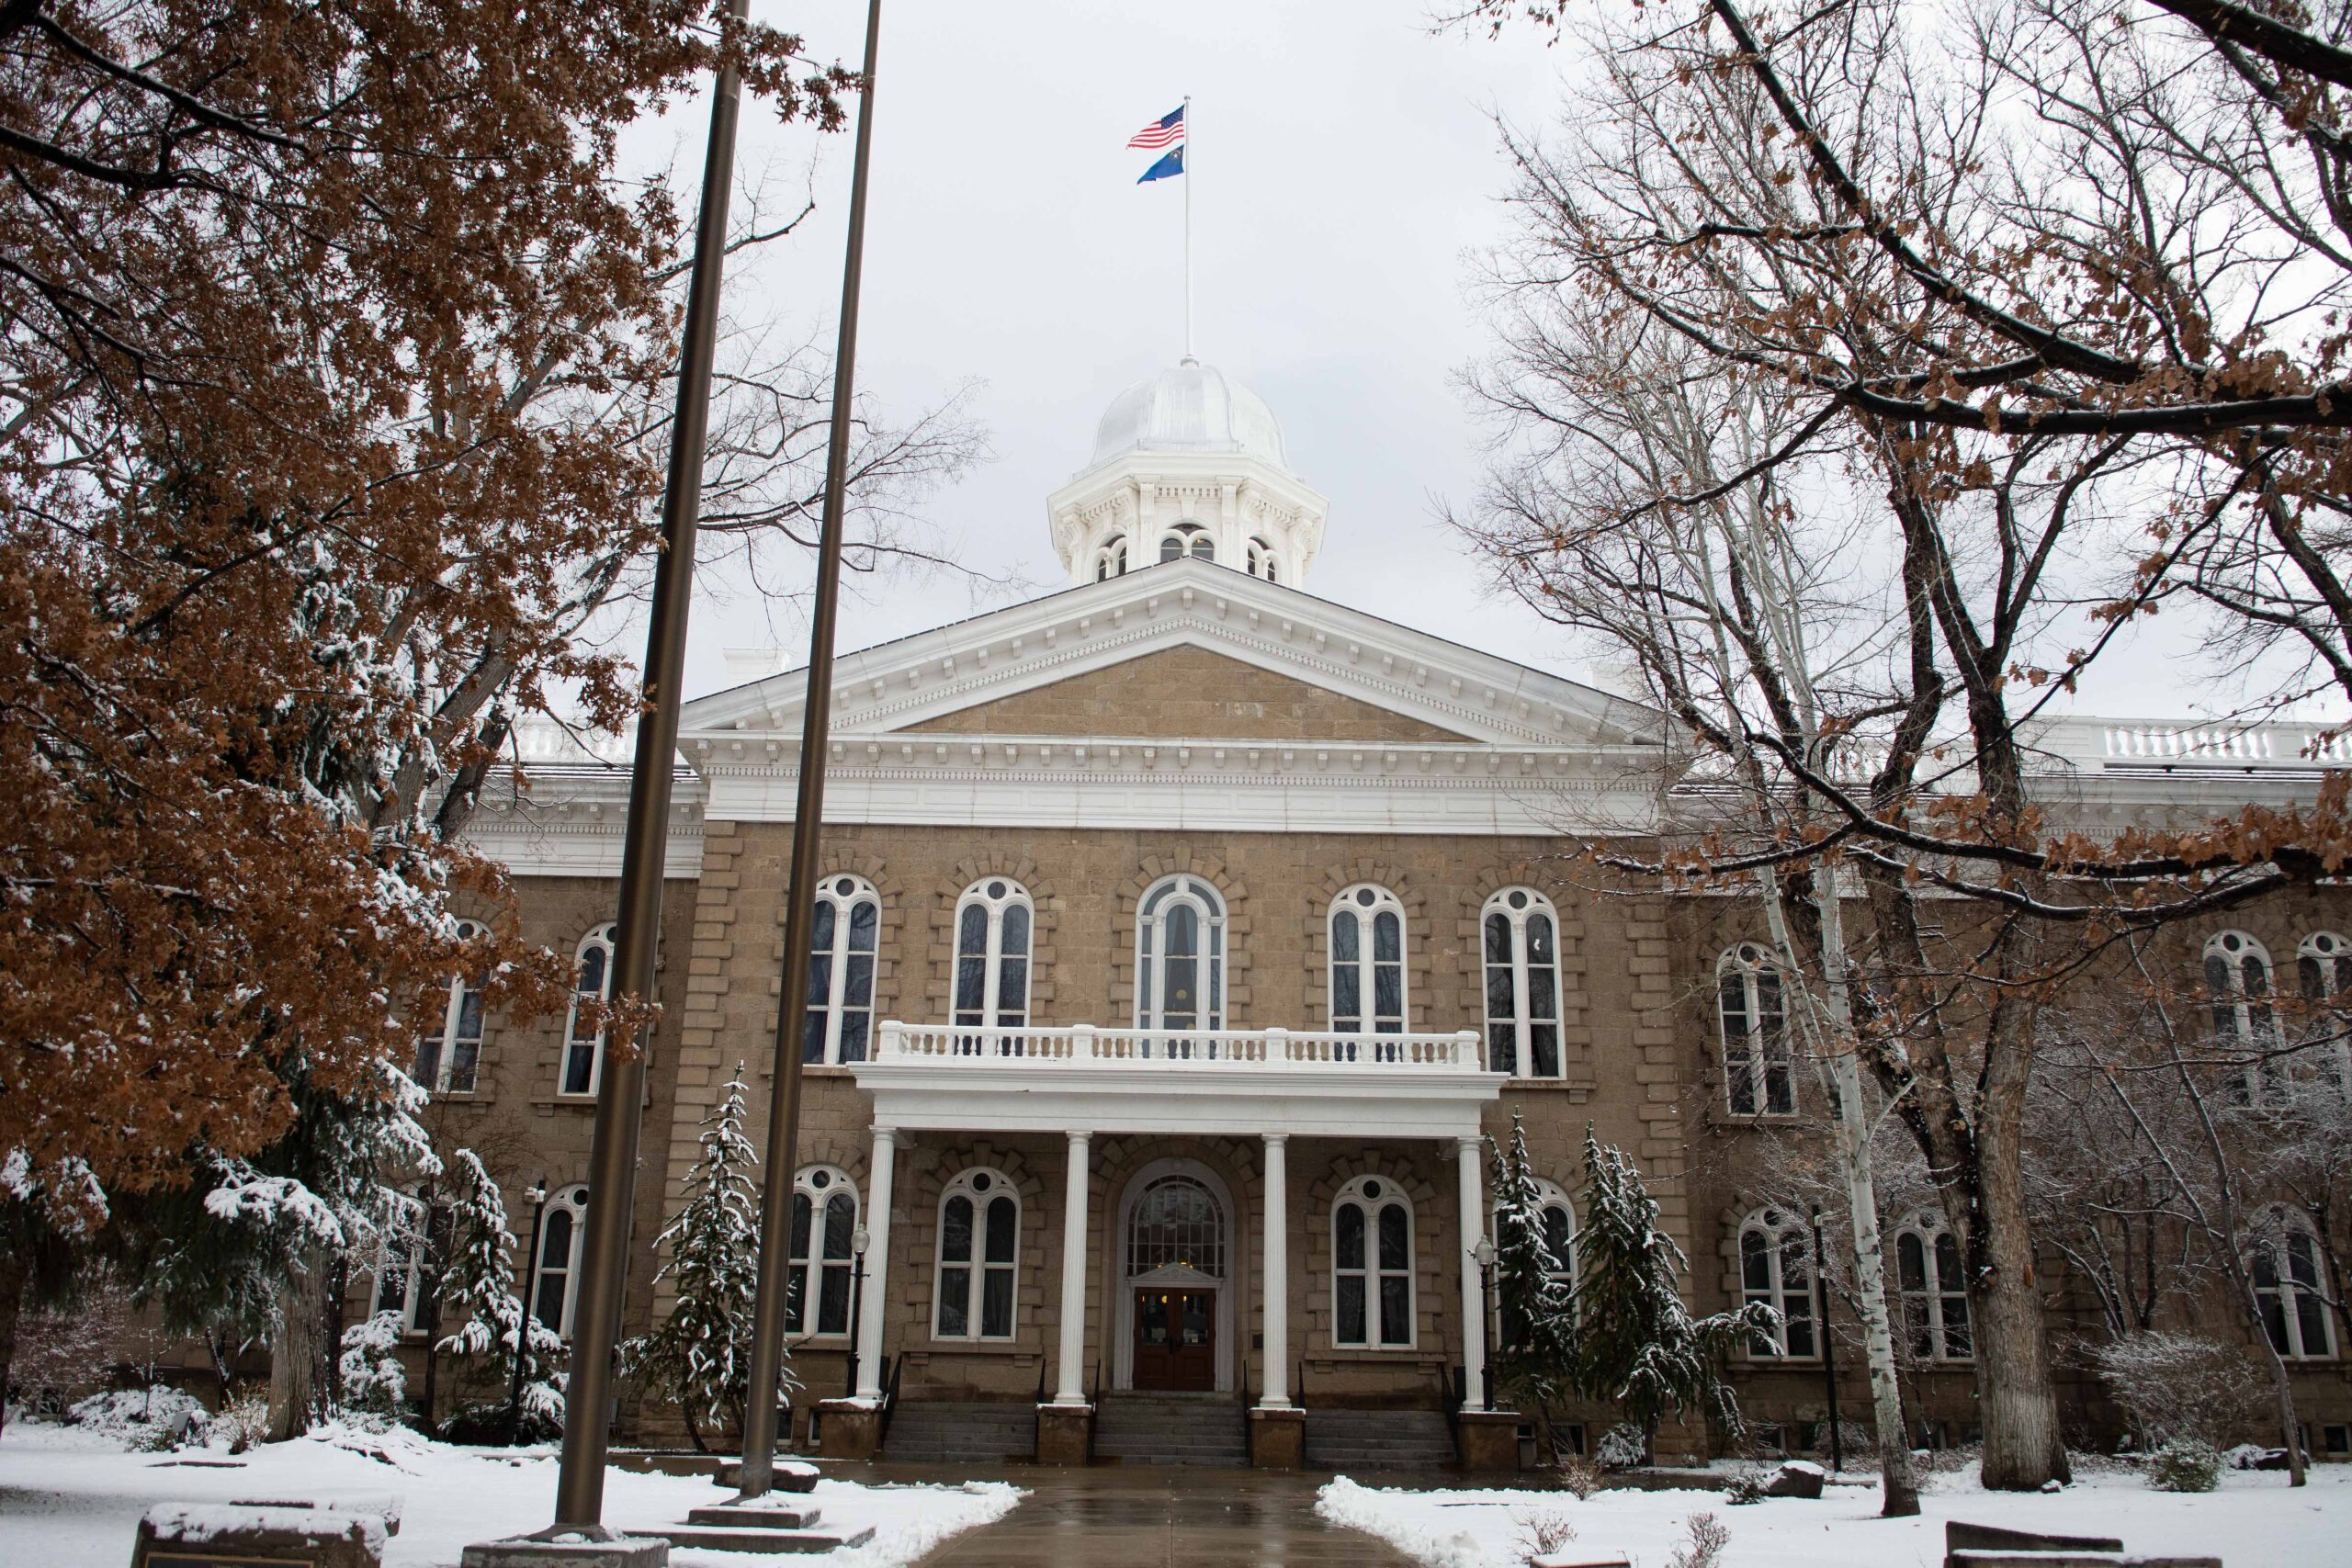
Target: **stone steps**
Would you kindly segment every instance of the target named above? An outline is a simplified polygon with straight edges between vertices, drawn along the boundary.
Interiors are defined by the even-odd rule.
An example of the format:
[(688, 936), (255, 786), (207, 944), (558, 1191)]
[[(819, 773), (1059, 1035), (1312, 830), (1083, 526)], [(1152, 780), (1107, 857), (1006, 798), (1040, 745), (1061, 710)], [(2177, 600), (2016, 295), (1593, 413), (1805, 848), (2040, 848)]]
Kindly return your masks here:
[(813, 1506), (728, 1504), (693, 1507), (685, 1523), (643, 1531), (642, 1535), (668, 1541), (672, 1547), (772, 1555), (820, 1553), (865, 1544), (875, 1533), (872, 1527), (848, 1531), (820, 1529), (820, 1511)]
[(899, 1462), (997, 1462), (1035, 1458), (1037, 1416), (1034, 1404), (909, 1401), (900, 1399), (894, 1411), (881, 1457)]
[(1125, 1392), (1103, 1393), (1096, 1415), (1095, 1454), (1128, 1464), (1172, 1464), (1242, 1467), (1248, 1463), (1244, 1415), (1233, 1394), (1162, 1394)]
[(1457, 1457), (1445, 1416), (1432, 1411), (1317, 1409), (1308, 1408), (1303, 1435), (1305, 1465), (1310, 1469), (1343, 1471), (1370, 1470), (1438, 1471), (1453, 1467)]

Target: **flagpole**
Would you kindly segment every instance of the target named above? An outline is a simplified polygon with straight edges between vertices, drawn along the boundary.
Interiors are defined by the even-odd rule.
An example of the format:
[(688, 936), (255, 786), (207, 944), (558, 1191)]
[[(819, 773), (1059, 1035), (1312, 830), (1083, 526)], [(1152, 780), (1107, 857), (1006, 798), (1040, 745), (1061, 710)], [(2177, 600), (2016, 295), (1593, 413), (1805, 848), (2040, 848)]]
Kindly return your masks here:
[(1184, 211), (1184, 358), (1189, 362), (1193, 356), (1193, 312), (1192, 205), (1191, 195), (1196, 163), (1191, 152), (1193, 119), (1190, 111), (1190, 97), (1187, 94), (1182, 100), (1184, 133), (1184, 161), (1183, 175), (1186, 179)]

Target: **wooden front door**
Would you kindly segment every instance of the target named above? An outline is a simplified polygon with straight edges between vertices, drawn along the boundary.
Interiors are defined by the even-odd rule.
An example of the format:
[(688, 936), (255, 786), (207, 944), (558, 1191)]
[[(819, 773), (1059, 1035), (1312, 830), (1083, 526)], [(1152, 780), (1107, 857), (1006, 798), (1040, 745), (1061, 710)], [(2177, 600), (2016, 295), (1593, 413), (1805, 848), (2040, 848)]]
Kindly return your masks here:
[(1214, 1291), (1148, 1288), (1136, 1291), (1133, 1385), (1136, 1390), (1210, 1391), (1215, 1389), (1216, 1373), (1215, 1332), (1216, 1298)]

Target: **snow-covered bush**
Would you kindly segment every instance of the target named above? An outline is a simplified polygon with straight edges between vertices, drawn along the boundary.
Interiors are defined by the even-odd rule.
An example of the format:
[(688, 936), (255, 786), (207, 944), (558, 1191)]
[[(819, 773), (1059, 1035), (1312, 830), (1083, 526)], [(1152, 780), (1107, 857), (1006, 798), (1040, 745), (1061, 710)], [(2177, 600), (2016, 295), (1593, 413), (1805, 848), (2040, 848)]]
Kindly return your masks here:
[(1513, 1510), (1514, 1550), (1522, 1562), (1531, 1562), (1562, 1551), (1577, 1538), (1577, 1531), (1566, 1509), (1555, 1506), (1538, 1506)]
[(343, 1334), (339, 1370), (345, 1409), (379, 1417), (397, 1418), (404, 1413), (406, 1371), (397, 1352), (404, 1329), (401, 1313), (387, 1310), (347, 1326)]
[(2145, 1448), (2153, 1449), (2174, 1440), (2189, 1440), (2216, 1450), (2262, 1418), (2267, 1378), (2259, 1363), (2243, 1348), (2192, 1334), (2149, 1331), (2111, 1341), (2090, 1351), (2089, 1359)]
[(1724, 1494), (1724, 1503), (1734, 1506), (1745, 1506), (1761, 1503), (1768, 1495), (1761, 1479), (1757, 1473), (1750, 1472), (1736, 1475)]
[(248, 1388), (232, 1396), (213, 1418), (213, 1437), (224, 1440), (231, 1455), (243, 1453), (265, 1440), (268, 1425), (268, 1399), (266, 1388), (256, 1386)]
[(1604, 1478), (1600, 1468), (1586, 1456), (1571, 1451), (1561, 1452), (1550, 1472), (1554, 1484), (1576, 1496), (1580, 1502), (1602, 1488)]
[(136, 1451), (161, 1451), (204, 1445), (210, 1433), (210, 1417), (203, 1404), (187, 1393), (167, 1386), (142, 1390), (119, 1391), (94, 1395), (74, 1404), (68, 1412), (70, 1422), (113, 1438)]
[(1637, 1467), (1644, 1462), (1647, 1450), (1647, 1436), (1638, 1424), (1622, 1421), (1609, 1429), (1601, 1438), (1596, 1449), (1595, 1459), (1603, 1471), (1623, 1470)]
[[(1869, 1427), (1854, 1421), (1840, 1419), (1836, 1425), (1845, 1461), (1849, 1464), (1874, 1460), (1876, 1451), (1875, 1441)], [(1825, 1420), (1816, 1425), (1811, 1451), (1815, 1458), (1827, 1458), (1831, 1452), (1831, 1424)]]
[(2207, 1493), (2215, 1490), (2222, 1464), (2222, 1455), (2209, 1444), (2194, 1438), (2172, 1438), (2155, 1450), (2148, 1464), (2149, 1483), (2154, 1489), (2179, 1493)]

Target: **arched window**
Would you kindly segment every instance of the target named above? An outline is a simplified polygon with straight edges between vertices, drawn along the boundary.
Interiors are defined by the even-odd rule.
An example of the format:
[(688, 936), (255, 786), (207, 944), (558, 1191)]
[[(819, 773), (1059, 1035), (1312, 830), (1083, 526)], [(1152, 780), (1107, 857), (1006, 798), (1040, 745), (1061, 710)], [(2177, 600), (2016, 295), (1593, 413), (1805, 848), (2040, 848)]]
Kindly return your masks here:
[(1333, 1342), (1344, 1346), (1409, 1348), (1414, 1342), (1413, 1221), (1409, 1201), (1395, 1181), (1385, 1177), (1360, 1177), (1342, 1188), (1332, 1212), (1334, 1303)]
[(428, 1280), (428, 1261), (447, 1211), (432, 1212), (421, 1198), (395, 1192), (390, 1194), (376, 1271), (373, 1313), (397, 1312), (403, 1331), (415, 1331), (427, 1324), (425, 1292)]
[(1781, 1315), (1778, 1328), (1751, 1334), (1750, 1353), (1755, 1356), (1811, 1358), (1817, 1355), (1812, 1277), (1804, 1224), (1787, 1210), (1767, 1208), (1750, 1215), (1740, 1226), (1738, 1241), (1744, 1302), (1769, 1306)]
[[(1137, 909), (1136, 1027), (1152, 1031), (1221, 1030), (1224, 1026), (1224, 949), (1226, 913), (1220, 895), (1205, 880), (1187, 874), (1162, 878), (1147, 891)], [(1188, 1043), (1171, 1042), (1165, 1047), (1172, 1053), (1190, 1055)]]
[(1188, 555), (1196, 558), (1214, 562), (1216, 555), (1213, 538), (1200, 525), (1187, 521), (1179, 524), (1160, 540), (1159, 559), (1163, 562), (1171, 561)]
[(2324, 1359), (2336, 1354), (2327, 1302), (2322, 1289), (2318, 1246), (2308, 1218), (2298, 1213), (2276, 1207), (2267, 1213), (2267, 1234), (2256, 1242), (2250, 1261), (2256, 1293), (2270, 1344), (2281, 1358), (2289, 1359)]
[(2272, 995), (2272, 972), (2267, 952), (2254, 937), (2239, 930), (2218, 932), (2206, 942), (2204, 964), (2216, 1043), (2245, 1061), (2233, 1089), (2242, 1104), (2274, 1103), (2285, 1092), (2285, 1062), (2280, 1055)]
[(567, 1340), (572, 1335), (588, 1191), (586, 1185), (575, 1185), (551, 1194), (541, 1215), (538, 1247), (532, 1293), (533, 1314), (541, 1323)]
[(607, 924), (591, 931), (582, 941), (576, 952), (574, 996), (568, 1022), (559, 1093), (569, 1096), (594, 1096), (598, 1089), (604, 1032), (582, 1018), (581, 1002), (609, 1000), (615, 925)]
[(978, 1168), (961, 1173), (946, 1189), (941, 1205), (935, 1289), (934, 1336), (949, 1339), (1007, 1339), (1013, 1331), (1020, 1204), (1012, 1184), (994, 1169)]
[(1341, 891), (1329, 907), (1329, 1017), (1332, 1032), (1346, 1034), (1391, 1034), (1406, 1032), (1408, 1014), (1404, 957), (1404, 910), (1396, 896), (1384, 887), (1363, 883)]
[[(418, 1041), (413, 1077), (415, 1083), (434, 1093), (470, 1094), (476, 1088), (483, 1034), (483, 1004), (481, 989), (471, 977), (461, 975), (451, 981), (445, 993), (435, 993), (441, 1005), (438, 1019), (429, 1017)], [(486, 934), (483, 927), (472, 921), (460, 921), (457, 931), (461, 942), (477, 942)]]
[[(1566, 1295), (1573, 1292), (1576, 1282), (1575, 1243), (1575, 1213), (1572, 1201), (1556, 1183), (1538, 1178), (1534, 1214), (1538, 1240), (1547, 1257), (1546, 1277)], [(1498, 1301), (1497, 1304), (1501, 1332), (1498, 1342), (1505, 1347), (1519, 1345), (1524, 1335), (1523, 1307), (1517, 1302)], [(1501, 1241), (1503, 1213), (1498, 1203), (1495, 1218), (1498, 1243)]]
[(1912, 1356), (1920, 1360), (1965, 1360), (1973, 1359), (1973, 1336), (1969, 1320), (1964, 1271), (1959, 1243), (1940, 1215), (1924, 1210), (1905, 1219), (1895, 1233), (1897, 1283)]
[[(956, 953), (952, 1020), (959, 1029), (1023, 1028), (1029, 1022), (1029, 988), (1034, 904), (1025, 887), (1009, 878), (990, 876), (965, 890), (956, 911)], [(961, 1048), (974, 1053), (984, 1048), (982, 1040), (971, 1036), (961, 1042)], [(1019, 1042), (1000, 1043), (1000, 1054), (1020, 1055)]]
[[(858, 1192), (844, 1172), (832, 1165), (804, 1167), (796, 1178), (789, 1245), (786, 1330), (789, 1334), (847, 1335), (849, 1327), (858, 1215)], [(816, 1303), (813, 1323), (807, 1315), (806, 1303)]]
[(1734, 1115), (1787, 1115), (1795, 1113), (1793, 1076), (1787, 1035), (1781, 976), (1771, 953), (1755, 942), (1741, 942), (1724, 953), (1718, 963), (1718, 1009), (1728, 1108)]
[(1168, 1267), (1189, 1268), (1215, 1279), (1225, 1278), (1225, 1227), (1221, 1205), (1215, 1192), (1197, 1177), (1175, 1172), (1153, 1180), (1135, 1201), (1129, 1225), (1127, 1272), (1131, 1279)]
[(1112, 536), (1096, 552), (1096, 581), (1102, 581), (1125, 573), (1127, 567), (1127, 551), (1126, 543), (1123, 536)]
[(2339, 1086), (2346, 1094), (2352, 1094), (2352, 942), (2333, 931), (2319, 931), (2305, 936), (2298, 947), (2298, 970), (2301, 992), (2311, 1012), (2307, 1038), (2323, 1046), (2333, 1046), (2329, 1053)]
[(829, 875), (819, 884), (813, 908), (812, 938), (802, 1044), (804, 1064), (848, 1063), (865, 1060), (871, 1031), (879, 916), (878, 896), (870, 882), (856, 875)]
[(1270, 544), (1261, 537), (1251, 537), (1248, 543), (1247, 570), (1250, 575), (1261, 577), (1271, 582), (1278, 581), (1274, 552)]
[(1498, 891), (1487, 901), (1483, 913), (1486, 1020), (1488, 1069), (1516, 1076), (1559, 1077), (1563, 1071), (1559, 1035), (1560, 1005), (1557, 964), (1556, 917), (1548, 899), (1530, 888), (1517, 887)]

